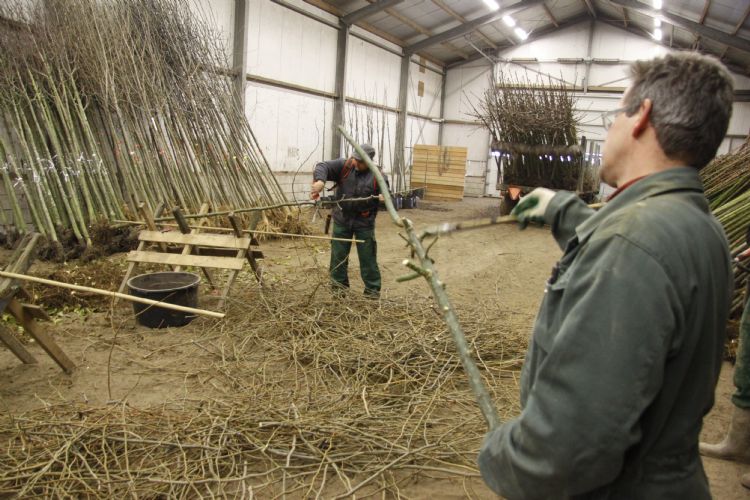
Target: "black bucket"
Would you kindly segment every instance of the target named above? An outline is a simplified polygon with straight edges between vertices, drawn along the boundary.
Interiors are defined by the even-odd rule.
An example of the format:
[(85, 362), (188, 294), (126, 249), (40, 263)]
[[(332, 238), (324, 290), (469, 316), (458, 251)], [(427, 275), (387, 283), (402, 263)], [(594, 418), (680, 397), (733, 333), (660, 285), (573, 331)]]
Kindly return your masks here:
[[(186, 272), (159, 272), (140, 275), (128, 280), (128, 285), (131, 295), (172, 304), (196, 308), (198, 303), (198, 285), (200, 281), (200, 276)], [(172, 326), (184, 326), (191, 322), (197, 315), (136, 302), (132, 303), (137, 322), (142, 325), (152, 328), (162, 328)]]

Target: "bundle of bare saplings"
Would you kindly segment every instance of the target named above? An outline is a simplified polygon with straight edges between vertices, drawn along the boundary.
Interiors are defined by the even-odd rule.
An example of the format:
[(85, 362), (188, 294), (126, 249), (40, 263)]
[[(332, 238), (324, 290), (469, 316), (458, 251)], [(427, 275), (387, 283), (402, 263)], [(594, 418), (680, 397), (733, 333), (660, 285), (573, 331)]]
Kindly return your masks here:
[(187, 3), (176, 0), (49, 0), (42, 3), (11, 0), (0, 3), (0, 154), (2, 182), (12, 210), (0, 210), (0, 222), (8, 232), (24, 233), (34, 228), (60, 247), (68, 232), (79, 246), (91, 246), (91, 227), (97, 220), (136, 219), (136, 207), (142, 202), (153, 209), (161, 203), (195, 212), (204, 201), (216, 208), (268, 205), (286, 201), (232, 92), (231, 76), (220, 38), (192, 13)]
[(595, 191), (598, 181), (594, 172), (582, 167), (582, 154), (577, 137), (577, 118), (574, 110), (576, 101), (574, 95), (564, 84), (553, 80), (532, 82), (526, 78), (500, 72), (481, 97), (471, 113), (488, 128), (491, 134), (493, 152), (502, 162), (504, 183), (532, 187), (539, 186), (580, 192)]

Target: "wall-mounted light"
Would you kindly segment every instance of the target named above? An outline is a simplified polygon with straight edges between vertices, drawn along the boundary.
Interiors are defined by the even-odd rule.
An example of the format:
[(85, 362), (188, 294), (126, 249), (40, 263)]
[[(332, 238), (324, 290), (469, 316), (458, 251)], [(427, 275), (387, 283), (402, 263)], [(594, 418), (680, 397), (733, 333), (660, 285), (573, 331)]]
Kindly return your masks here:
[(516, 21), (509, 15), (505, 15), (502, 19), (503, 21), (507, 26), (512, 28), (513, 27), (516, 25)]
[(522, 40), (526, 40), (529, 36), (527, 32), (520, 27), (515, 27), (514, 32), (518, 38)]
[(497, 0), (483, 0), (486, 6), (492, 10), (498, 10), (499, 8), (499, 4), (495, 1)]

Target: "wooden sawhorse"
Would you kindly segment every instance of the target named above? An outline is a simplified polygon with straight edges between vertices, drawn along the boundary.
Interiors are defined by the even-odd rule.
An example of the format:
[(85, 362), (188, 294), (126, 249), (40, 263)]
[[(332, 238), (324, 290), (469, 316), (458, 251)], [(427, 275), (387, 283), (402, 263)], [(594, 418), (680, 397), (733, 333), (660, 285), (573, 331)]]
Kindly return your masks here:
[[(70, 374), (75, 370), (76, 366), (66, 355), (54, 341), (50, 335), (37, 323), (37, 319), (49, 320), (49, 317), (41, 307), (34, 305), (20, 302), (16, 296), (23, 295), (29, 300), (30, 296), (25, 289), (10, 279), (0, 279), (0, 313), (7, 311), (14, 317), (16, 321), (44, 350), (60, 367), (66, 374)], [(4, 271), (20, 274), (25, 274), (30, 265), (34, 248), (40, 236), (37, 232), (26, 236), (20, 243)], [(0, 327), (0, 341), (7, 346), (9, 350), (25, 364), (34, 364), (38, 362), (15, 337), (5, 328)]]

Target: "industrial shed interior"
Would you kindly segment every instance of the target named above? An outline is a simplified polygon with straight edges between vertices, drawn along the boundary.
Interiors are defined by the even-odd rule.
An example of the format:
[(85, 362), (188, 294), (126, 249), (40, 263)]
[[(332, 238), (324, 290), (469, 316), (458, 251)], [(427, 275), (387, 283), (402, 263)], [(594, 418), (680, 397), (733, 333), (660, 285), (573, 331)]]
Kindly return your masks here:
[[(734, 79), (733, 110), (727, 133), (702, 178), (711, 209), (725, 231), (733, 257), (747, 250), (745, 236), (750, 220), (750, 0), (9, 0), (0, 7), (0, 216), (0, 305), (0, 497), (127, 498), (498, 498), (482, 479), (476, 460), (487, 428), (487, 410), (454, 339), (459, 329), (478, 379), (501, 422), (518, 416), (521, 368), (550, 270), (562, 255), (547, 227), (517, 228), (510, 210), (535, 187), (572, 191), (592, 206), (605, 203), (615, 189), (599, 180), (607, 112), (620, 110), (632, 62), (692, 50), (720, 59)], [(337, 238), (333, 182), (317, 195), (313, 187), (322, 161), (365, 156), (361, 143), (374, 146), (373, 166), (389, 180), (376, 221), (378, 286), (372, 297), (360, 233)], [(736, 269), (726, 351), (713, 408), (704, 421), (701, 440), (719, 441), (730, 425), (733, 359), (749, 273)], [(736, 462), (702, 459), (714, 499), (749, 498), (739, 479), (747, 467)], [(348, 261), (351, 287), (344, 297), (329, 288), (331, 252), (343, 240), (360, 253)]]

